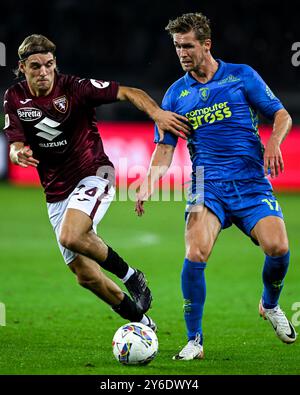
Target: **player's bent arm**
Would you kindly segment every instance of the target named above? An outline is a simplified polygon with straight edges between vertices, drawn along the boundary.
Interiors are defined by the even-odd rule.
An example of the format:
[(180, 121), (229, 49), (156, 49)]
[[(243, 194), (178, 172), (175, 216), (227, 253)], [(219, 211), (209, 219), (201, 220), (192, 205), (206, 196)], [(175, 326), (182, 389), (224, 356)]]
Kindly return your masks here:
[(175, 149), (175, 147), (171, 145), (166, 144), (162, 144), (158, 143), (152, 155), (147, 175), (148, 178), (152, 176), (153, 180), (153, 185), (161, 178), (165, 175), (170, 166), (171, 165)]
[(129, 101), (136, 107), (140, 110), (146, 113), (157, 125), (160, 132), (168, 131), (179, 137), (186, 139), (186, 136), (183, 134), (190, 135), (190, 128), (187, 118), (178, 114), (168, 111), (162, 110), (154, 100), (144, 91), (140, 89), (130, 87), (120, 86), (117, 95), (117, 99), (121, 101)]
[(272, 179), (280, 174), (279, 173), (284, 171), (284, 164), (280, 148), (281, 144), (289, 132), (292, 126), (292, 120), (288, 112), (284, 109), (280, 109), (275, 113), (274, 118), (273, 129), (270, 137), (266, 145), (264, 153), (264, 165), (265, 175), (267, 175), (270, 168), (270, 173)]
[(9, 154), (11, 162), (25, 168), (29, 166), (37, 167), (39, 161), (33, 158), (33, 153), (29, 146), (25, 146), (23, 142), (15, 142), (11, 144), (10, 145), (10, 152)]
[(140, 187), (137, 196), (136, 206), (135, 210), (140, 217), (144, 212), (143, 203), (150, 197), (154, 190), (156, 182), (165, 175), (171, 165), (174, 153), (175, 147), (171, 145), (161, 144), (157, 144), (156, 148), (153, 153), (152, 156), (147, 175)]
[(275, 113), (274, 117), (273, 130), (270, 138), (278, 142), (279, 146), (281, 144), (289, 132), (292, 126), (292, 120), (290, 114), (284, 109), (280, 109)]

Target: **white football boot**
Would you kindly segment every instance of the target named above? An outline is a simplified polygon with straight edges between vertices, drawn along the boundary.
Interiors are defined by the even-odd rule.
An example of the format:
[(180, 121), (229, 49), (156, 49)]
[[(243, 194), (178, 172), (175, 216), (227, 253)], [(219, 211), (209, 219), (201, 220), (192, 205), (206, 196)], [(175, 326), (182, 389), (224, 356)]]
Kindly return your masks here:
[(272, 309), (268, 309), (264, 308), (262, 304), (262, 300), (260, 300), (259, 305), (259, 312), (260, 316), (269, 321), (273, 327), (278, 337), (281, 341), (285, 343), (290, 344), (296, 342), (297, 334), (292, 324), (287, 318), (284, 313), (281, 309), (279, 305)]
[(171, 359), (176, 360), (184, 360), (203, 359), (204, 357), (204, 352), (203, 347), (200, 343), (200, 336), (201, 335), (197, 334), (196, 338), (193, 340), (188, 341), (187, 345), (176, 355)]

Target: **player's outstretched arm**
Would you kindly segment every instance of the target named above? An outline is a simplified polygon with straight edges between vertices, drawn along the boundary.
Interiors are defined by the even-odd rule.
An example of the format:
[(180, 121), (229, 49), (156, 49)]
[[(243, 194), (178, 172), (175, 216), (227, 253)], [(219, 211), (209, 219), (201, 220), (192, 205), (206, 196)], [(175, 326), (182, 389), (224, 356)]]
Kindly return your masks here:
[(130, 87), (120, 86), (118, 92), (117, 98), (122, 101), (127, 100), (131, 102), (135, 107), (149, 115), (149, 116), (157, 125), (160, 135), (160, 141), (162, 140), (164, 132), (167, 131), (173, 133), (173, 134), (186, 140), (188, 135), (190, 135), (191, 128), (188, 123), (188, 119), (185, 117), (170, 111), (165, 111), (161, 109), (158, 105), (147, 93), (140, 89)]
[(152, 156), (148, 171), (147, 176), (144, 180), (139, 189), (136, 196), (136, 203), (135, 210), (138, 216), (142, 216), (145, 211), (143, 206), (145, 201), (148, 200), (152, 193), (153, 193), (156, 182), (165, 175), (170, 166), (172, 161), (175, 148), (174, 146), (163, 144), (157, 144), (156, 148), (153, 153)]
[(24, 142), (15, 142), (10, 145), (10, 158), (11, 162), (25, 168), (29, 166), (37, 167), (39, 163), (39, 161), (34, 158), (33, 157), (33, 153), (29, 146), (24, 146)]
[(284, 171), (284, 163), (281, 151), (280, 146), (284, 139), (287, 135), (291, 128), (292, 124), (292, 120), (288, 112), (284, 109), (280, 109), (275, 113), (272, 133), (266, 145), (264, 153), (264, 170), (266, 176), (268, 173), (268, 169), (270, 169), (271, 178), (278, 177), (279, 173)]

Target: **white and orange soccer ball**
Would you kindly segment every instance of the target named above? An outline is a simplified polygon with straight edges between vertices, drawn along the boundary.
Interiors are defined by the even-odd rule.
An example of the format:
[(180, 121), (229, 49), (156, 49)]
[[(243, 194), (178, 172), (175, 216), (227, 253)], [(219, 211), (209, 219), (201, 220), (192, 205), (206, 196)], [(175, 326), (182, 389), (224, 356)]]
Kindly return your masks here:
[(133, 364), (137, 365), (139, 364), (143, 365), (147, 364), (153, 360), (157, 354), (158, 350), (158, 340), (154, 331), (147, 326), (138, 322), (133, 322), (121, 326), (115, 333), (112, 343), (114, 356), (120, 363), (128, 365)]

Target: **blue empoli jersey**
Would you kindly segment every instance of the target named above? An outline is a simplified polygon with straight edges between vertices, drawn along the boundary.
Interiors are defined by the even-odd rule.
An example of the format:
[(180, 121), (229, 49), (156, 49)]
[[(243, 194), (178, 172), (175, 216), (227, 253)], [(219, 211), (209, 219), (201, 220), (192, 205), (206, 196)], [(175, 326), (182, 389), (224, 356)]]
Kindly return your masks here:
[[(204, 173), (205, 179), (222, 180), (238, 180), (264, 177), (263, 160), (263, 147), (258, 132), (258, 111), (268, 119), (272, 119), (275, 112), (284, 107), (254, 69), (247, 65), (226, 63), (218, 59), (219, 68), (210, 81), (204, 84), (197, 81), (188, 73), (178, 80), (168, 89), (163, 100), (162, 108), (186, 116), (193, 127), (193, 131), (188, 143), (194, 173), (198, 166), (204, 166)], [(170, 133), (165, 133), (162, 143), (176, 146), (177, 138)], [(159, 136), (156, 128), (155, 133), (155, 143), (159, 142)]]

